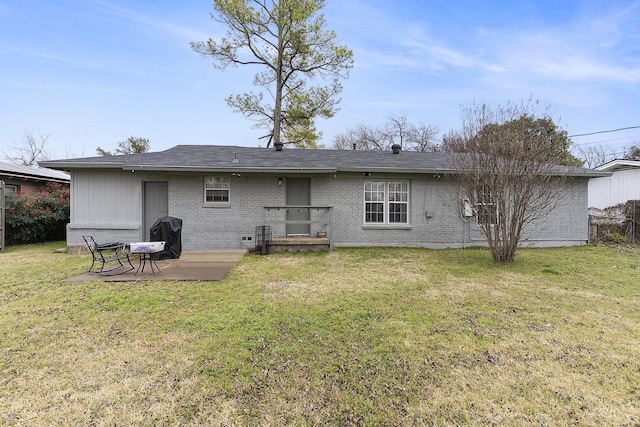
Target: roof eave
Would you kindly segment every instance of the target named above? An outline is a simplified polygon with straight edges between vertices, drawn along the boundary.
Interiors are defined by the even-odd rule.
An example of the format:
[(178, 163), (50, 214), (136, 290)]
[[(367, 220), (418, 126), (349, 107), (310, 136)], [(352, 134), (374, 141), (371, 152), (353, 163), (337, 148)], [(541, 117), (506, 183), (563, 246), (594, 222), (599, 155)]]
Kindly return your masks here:
[(584, 177), (591, 178), (608, 177), (612, 175), (612, 173), (610, 172), (603, 172), (592, 170), (588, 170), (587, 172), (583, 172), (579, 173), (571, 174), (568, 176), (577, 177)]
[(335, 168), (320, 168), (298, 167), (279, 168), (275, 167), (227, 166), (222, 167), (212, 166), (184, 166), (152, 165), (154, 166), (126, 164), (122, 166), (122, 170), (141, 171), (174, 172), (202, 172), (211, 173), (215, 172), (228, 173), (301, 173), (321, 174), (334, 173), (338, 170)]
[(601, 171), (615, 171), (621, 169), (627, 169), (636, 168), (640, 167), (640, 161), (636, 160), (616, 159), (595, 168), (595, 169)]
[(121, 162), (77, 162), (55, 161), (48, 161), (46, 162), (40, 162), (39, 164), (51, 169), (61, 170), (82, 169), (92, 168), (106, 169), (121, 168), (124, 164)]
[(450, 174), (455, 172), (451, 169), (437, 168), (404, 168), (382, 167), (374, 167), (348, 166), (346, 167), (338, 167), (336, 171), (341, 172), (374, 173), (384, 173), (407, 174)]
[(12, 173), (2, 172), (4, 173), (0, 173), (0, 176), (5, 176), (9, 178), (28, 180), (35, 181), (44, 181), (51, 182), (66, 183), (66, 184), (70, 183), (70, 178), (61, 178), (49, 177), (38, 175), (32, 175)]
[[(205, 165), (189, 166), (131, 164), (120, 162), (80, 162), (50, 161), (40, 163), (48, 168), (61, 170), (82, 169), (120, 169), (130, 171), (180, 172), (200, 172), (213, 173), (217, 172), (228, 173), (273, 173), (284, 174), (288, 173), (295, 174), (299, 173), (316, 174), (328, 174), (340, 172), (365, 173), (412, 174), (455, 174), (459, 172), (451, 168), (412, 168), (353, 166), (321, 167), (280, 167), (270, 166), (266, 167), (246, 166), (235, 164), (228, 166), (209, 166)], [(578, 172), (568, 173), (567, 176), (592, 178), (612, 176), (612, 172), (601, 170), (586, 169)]]

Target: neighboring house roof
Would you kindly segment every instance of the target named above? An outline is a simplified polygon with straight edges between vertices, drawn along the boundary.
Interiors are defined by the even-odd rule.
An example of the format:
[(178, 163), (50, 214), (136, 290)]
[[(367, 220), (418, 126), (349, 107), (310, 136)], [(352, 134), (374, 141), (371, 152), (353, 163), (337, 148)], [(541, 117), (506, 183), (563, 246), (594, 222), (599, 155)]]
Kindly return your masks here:
[(67, 173), (57, 170), (42, 168), (38, 168), (7, 163), (0, 162), (0, 176), (24, 179), (65, 183), (70, 183), (70, 177)]
[(616, 159), (596, 168), (596, 170), (609, 173), (610, 177), (600, 177), (590, 180), (588, 186), (588, 203), (590, 208), (605, 209), (632, 200), (638, 200), (640, 197), (638, 183), (640, 183), (640, 161), (634, 160)]
[[(113, 156), (105, 156), (41, 162), (44, 166), (66, 170), (88, 168), (120, 168), (126, 170), (181, 171), (208, 172), (249, 172), (306, 173), (366, 172), (417, 173), (456, 173), (452, 166), (451, 153), (406, 151), (394, 154), (390, 151), (360, 150), (299, 149), (289, 148), (278, 151), (272, 148), (261, 148), (230, 146), (196, 145), (179, 145), (165, 151), (149, 153)], [(590, 177), (609, 176), (609, 172), (600, 172), (584, 168), (566, 167), (559, 167), (562, 172), (574, 176)]]
[(632, 160), (616, 159), (602, 165), (594, 169), (601, 171), (613, 172), (621, 170), (637, 169), (640, 168), (640, 160)]

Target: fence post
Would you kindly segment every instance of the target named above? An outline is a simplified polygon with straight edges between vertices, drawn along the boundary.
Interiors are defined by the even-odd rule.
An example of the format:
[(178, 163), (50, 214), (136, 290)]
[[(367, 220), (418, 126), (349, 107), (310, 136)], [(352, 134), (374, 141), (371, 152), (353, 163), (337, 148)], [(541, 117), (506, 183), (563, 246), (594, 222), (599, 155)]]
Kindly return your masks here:
[(631, 243), (634, 244), (635, 242), (636, 229), (636, 225), (637, 221), (636, 222), (637, 204), (637, 200), (634, 200), (633, 213), (632, 222), (631, 239)]

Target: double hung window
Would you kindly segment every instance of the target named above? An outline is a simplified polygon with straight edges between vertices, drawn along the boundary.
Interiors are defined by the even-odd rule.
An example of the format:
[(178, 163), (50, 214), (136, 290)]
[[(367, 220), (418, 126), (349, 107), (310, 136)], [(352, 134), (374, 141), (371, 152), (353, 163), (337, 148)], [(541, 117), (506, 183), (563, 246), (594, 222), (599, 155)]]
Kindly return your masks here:
[(408, 224), (409, 220), (409, 183), (405, 181), (365, 181), (364, 194), (364, 218), (365, 224)]
[(496, 217), (497, 213), (494, 195), (488, 185), (481, 185), (477, 187), (477, 204), (476, 202), (477, 220), (478, 224), (487, 225), (492, 225), (496, 223)]
[(230, 199), (230, 177), (212, 176), (206, 176), (204, 182), (204, 199), (205, 203), (229, 203)]

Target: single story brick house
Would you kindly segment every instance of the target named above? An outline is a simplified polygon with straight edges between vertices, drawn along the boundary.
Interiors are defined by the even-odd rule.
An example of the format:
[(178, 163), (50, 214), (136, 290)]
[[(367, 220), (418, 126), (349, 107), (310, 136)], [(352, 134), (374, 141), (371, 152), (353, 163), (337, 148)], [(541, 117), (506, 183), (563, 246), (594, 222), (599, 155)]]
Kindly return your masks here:
[[(472, 210), (466, 206), (454, 179), (449, 154), (428, 152), (261, 148), (202, 145), (179, 145), (165, 151), (130, 155), (83, 158), (43, 162), (43, 166), (69, 171), (71, 175), (71, 221), (67, 229), (68, 247), (84, 246), (82, 235), (93, 235), (97, 241), (144, 241), (149, 239), (149, 229), (156, 219), (167, 215), (182, 219), (182, 250), (203, 250), (248, 248), (253, 244), (257, 227), (268, 225), (274, 237), (297, 236), (326, 236), (332, 246), (397, 246), (439, 248), (484, 245), (484, 239)], [(609, 174), (581, 168), (572, 168), (565, 203), (526, 230), (521, 243), (534, 246), (584, 245), (588, 239), (588, 179)]]
[(52, 169), (31, 167), (8, 163), (0, 162), (0, 181), (5, 181), (5, 193), (13, 193), (32, 194), (40, 192), (50, 183), (56, 183), (68, 187), (70, 183), (70, 177), (67, 173)]

